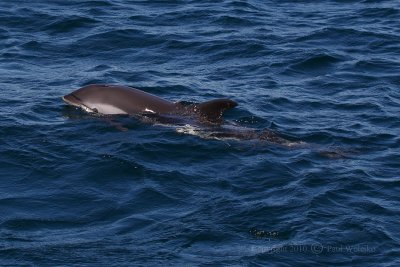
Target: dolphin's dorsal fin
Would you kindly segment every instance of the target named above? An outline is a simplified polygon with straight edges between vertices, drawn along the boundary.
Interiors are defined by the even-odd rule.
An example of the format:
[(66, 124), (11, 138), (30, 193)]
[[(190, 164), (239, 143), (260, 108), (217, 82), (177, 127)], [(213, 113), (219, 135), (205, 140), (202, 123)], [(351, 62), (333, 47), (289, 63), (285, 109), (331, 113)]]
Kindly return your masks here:
[(197, 107), (199, 111), (201, 116), (205, 118), (207, 120), (213, 122), (218, 122), (221, 118), (225, 110), (233, 108), (239, 105), (235, 102), (231, 100), (227, 99), (216, 99), (214, 100), (209, 101), (199, 104)]

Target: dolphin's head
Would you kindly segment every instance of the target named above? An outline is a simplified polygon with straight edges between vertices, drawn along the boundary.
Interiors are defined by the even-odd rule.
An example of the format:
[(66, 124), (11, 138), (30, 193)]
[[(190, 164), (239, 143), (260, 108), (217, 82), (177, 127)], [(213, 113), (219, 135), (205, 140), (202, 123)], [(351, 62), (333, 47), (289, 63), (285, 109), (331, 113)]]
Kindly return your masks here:
[(87, 112), (92, 113), (96, 113), (98, 112), (96, 108), (91, 101), (95, 95), (96, 91), (94, 86), (85, 86), (85, 87), (78, 89), (73, 92), (62, 97), (62, 98), (67, 104), (81, 108)]
[(115, 93), (115, 89), (112, 88), (112, 86), (105, 85), (91, 84), (93, 85), (88, 85), (76, 90), (69, 94), (62, 97), (63, 100), (68, 104), (81, 108), (85, 111), (89, 113), (95, 113), (112, 115), (113, 114), (128, 114), (124, 110), (120, 108), (121, 104), (123, 106), (120, 102), (123, 102), (124, 98)]

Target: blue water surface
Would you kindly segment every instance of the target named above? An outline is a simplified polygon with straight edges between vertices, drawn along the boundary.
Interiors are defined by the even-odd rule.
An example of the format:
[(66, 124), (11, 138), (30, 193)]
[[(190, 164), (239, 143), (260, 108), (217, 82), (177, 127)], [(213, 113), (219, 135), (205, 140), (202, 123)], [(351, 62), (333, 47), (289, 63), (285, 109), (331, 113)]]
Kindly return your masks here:
[[(400, 2), (367, 0), (307, 1), (247, 0), (226, 1), (133, 1), (111, 0), (84, 1), (4, 0), (0, 5), (0, 266), (365, 266), (399, 266), (400, 262), (400, 171)], [(227, 113), (224, 119), (241, 126), (260, 130), (266, 129), (306, 145), (292, 147), (261, 140), (213, 140), (178, 132), (175, 128), (124, 117), (117, 120), (129, 131), (123, 131), (103, 118), (89, 115), (63, 104), (62, 96), (84, 85), (92, 83), (122, 84), (135, 87), (172, 101), (200, 102), (222, 97), (236, 100), (240, 105)]]

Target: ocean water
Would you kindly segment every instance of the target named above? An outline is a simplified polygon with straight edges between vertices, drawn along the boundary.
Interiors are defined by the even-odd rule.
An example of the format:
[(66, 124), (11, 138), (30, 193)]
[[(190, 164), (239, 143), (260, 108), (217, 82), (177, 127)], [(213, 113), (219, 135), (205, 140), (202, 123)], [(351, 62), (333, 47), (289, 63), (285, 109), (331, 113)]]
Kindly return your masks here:
[[(0, 7), (0, 266), (375, 266), (399, 266), (400, 262), (400, 174), (400, 1), (306, 1), (249, 0), (225, 1), (133, 1), (111, 0), (85, 1), (19, 1), (3, 0)], [(63, 103), (61, 96), (90, 83), (101, 83), (129, 85), (172, 101), (200, 102), (222, 97), (235, 100), (240, 105), (226, 114), (225, 122), (259, 130), (265, 129), (305, 146), (289, 146), (266, 140), (214, 140), (169, 126), (147, 123), (128, 117), (115, 118), (128, 131), (123, 131), (102, 117), (88, 115)]]

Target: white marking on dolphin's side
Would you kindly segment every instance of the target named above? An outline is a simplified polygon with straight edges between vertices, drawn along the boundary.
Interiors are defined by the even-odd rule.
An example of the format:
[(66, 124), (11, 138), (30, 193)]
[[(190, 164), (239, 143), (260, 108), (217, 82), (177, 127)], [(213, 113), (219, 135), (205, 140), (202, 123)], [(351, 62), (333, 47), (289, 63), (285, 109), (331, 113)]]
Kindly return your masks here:
[(88, 103), (88, 105), (94, 109), (97, 109), (97, 112), (103, 114), (117, 115), (118, 114), (126, 114), (128, 113), (112, 105), (102, 103), (98, 103), (94, 104)]

